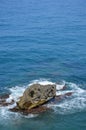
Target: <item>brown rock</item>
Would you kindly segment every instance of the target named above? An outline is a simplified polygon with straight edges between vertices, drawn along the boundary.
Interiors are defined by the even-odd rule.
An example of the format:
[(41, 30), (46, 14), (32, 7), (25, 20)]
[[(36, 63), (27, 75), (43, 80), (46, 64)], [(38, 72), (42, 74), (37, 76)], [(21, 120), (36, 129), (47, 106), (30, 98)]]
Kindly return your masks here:
[(64, 95), (66, 96), (70, 96), (74, 93), (73, 92), (69, 92)]
[(34, 84), (32, 85), (26, 89), (22, 97), (21, 97), (19, 102), (17, 102), (17, 106), (21, 109), (30, 109), (38, 106), (45, 103), (51, 99), (51, 98), (55, 97), (56, 93), (56, 85), (55, 84), (51, 85), (46, 85)]
[(0, 95), (0, 106), (6, 106), (11, 105), (15, 102), (14, 101), (13, 99), (11, 102), (6, 102), (6, 99), (9, 98), (9, 94), (3, 94), (5, 95)]
[(7, 100), (1, 100), (0, 102), (0, 106), (8, 106), (14, 104), (14, 100), (13, 100), (9, 103), (5, 101)]
[(69, 92), (62, 95), (59, 95), (55, 97), (54, 103), (57, 102), (58, 102), (66, 98), (67, 97), (71, 96), (73, 93), (74, 92)]
[(24, 109), (20, 109), (17, 107), (10, 109), (9, 110), (13, 112), (18, 112), (24, 114), (22, 115), (35, 114), (39, 114), (44, 112), (50, 109), (44, 106), (40, 106), (35, 108), (24, 110), (26, 109), (22, 110)]
[(62, 95), (54, 96), (56, 97), (52, 99), (47, 103), (50, 104), (56, 104), (61, 101), (64, 100), (66, 100), (64, 99), (72, 95), (74, 93), (72, 92), (68, 92)]

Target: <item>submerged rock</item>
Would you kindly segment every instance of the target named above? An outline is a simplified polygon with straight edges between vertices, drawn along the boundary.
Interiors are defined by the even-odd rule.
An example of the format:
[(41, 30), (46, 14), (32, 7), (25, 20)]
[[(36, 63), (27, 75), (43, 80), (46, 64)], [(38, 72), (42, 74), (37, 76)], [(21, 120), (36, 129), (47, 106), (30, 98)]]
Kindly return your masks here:
[(65, 93), (66, 94), (56, 96), (54, 101), (52, 102), (55, 103), (56, 103), (63, 100), (68, 97), (72, 95), (74, 93), (72, 92), (69, 92)]
[(30, 109), (26, 109), (22, 110), (24, 109), (18, 109), (20, 108), (16, 107), (9, 109), (9, 110), (13, 112), (17, 112), (23, 114), (23, 115), (34, 114), (38, 114), (48, 111), (46, 110), (50, 110), (51, 109), (45, 106), (40, 106), (35, 108)]
[(3, 94), (1, 95), (0, 96), (0, 101), (1, 99), (5, 99), (9, 98), (9, 94)]
[(13, 99), (9, 102), (5, 101), (9, 98), (9, 94), (2, 94), (4, 95), (0, 95), (0, 106), (3, 107), (1, 106), (6, 106), (14, 104), (14, 100)]
[(10, 102), (6, 102), (6, 100), (1, 100), (0, 102), (0, 106), (8, 106), (14, 104), (14, 100), (13, 100)]
[(51, 99), (56, 96), (56, 85), (55, 84), (49, 85), (42, 85), (38, 84), (34, 84), (32, 85), (26, 89), (23, 95), (17, 103), (18, 108), (21, 109), (29, 109), (34, 108), (45, 103)]

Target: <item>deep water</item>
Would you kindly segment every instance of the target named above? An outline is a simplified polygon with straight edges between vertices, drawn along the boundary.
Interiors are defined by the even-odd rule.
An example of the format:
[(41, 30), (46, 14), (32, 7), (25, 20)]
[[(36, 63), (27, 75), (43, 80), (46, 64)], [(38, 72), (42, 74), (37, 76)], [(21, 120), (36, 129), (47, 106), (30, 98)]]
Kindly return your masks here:
[[(53, 82), (59, 82), (63, 81), (73, 84), (77, 87), (77, 97), (70, 100), (66, 101), (61, 104), (53, 111), (46, 112), (42, 114), (35, 117), (32, 114), (28, 117), (16, 114), (13, 114), (6, 110), (6, 108), (0, 108), (0, 130), (49, 130), (86, 130), (86, 100), (85, 102), (86, 96), (86, 1), (84, 0), (41, 0), (0, 0), (0, 93), (5, 93), (10, 92), (10, 89), (15, 90), (18, 94), (20, 89), (21, 89), (28, 84), (33, 80), (37, 80), (44, 79), (49, 80)], [(74, 86), (72, 88), (75, 92)], [(64, 107), (62, 108), (58, 107)]]

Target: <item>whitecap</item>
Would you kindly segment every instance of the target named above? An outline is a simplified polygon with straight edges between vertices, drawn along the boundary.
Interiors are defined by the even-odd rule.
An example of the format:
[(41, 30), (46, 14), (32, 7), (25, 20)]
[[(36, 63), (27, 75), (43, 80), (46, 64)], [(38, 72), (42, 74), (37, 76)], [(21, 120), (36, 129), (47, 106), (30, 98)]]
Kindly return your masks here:
[(63, 81), (60, 83), (62, 84), (56, 83), (56, 90), (59, 91), (57, 90), (62, 90), (66, 85), (66, 83), (67, 82)]
[(10, 102), (12, 101), (12, 99), (16, 101), (18, 101), (20, 99), (18, 98), (22, 96), (24, 91), (26, 90), (24, 89), (28, 86), (21, 86), (23, 87), (17, 86), (10, 88), (9, 90), (11, 94), (10, 94), (8, 99), (5, 101)]
[(45, 79), (41, 79), (37, 80), (33, 80), (29, 85), (30, 86), (34, 84), (47, 85), (51, 85), (55, 84), (55, 83)]

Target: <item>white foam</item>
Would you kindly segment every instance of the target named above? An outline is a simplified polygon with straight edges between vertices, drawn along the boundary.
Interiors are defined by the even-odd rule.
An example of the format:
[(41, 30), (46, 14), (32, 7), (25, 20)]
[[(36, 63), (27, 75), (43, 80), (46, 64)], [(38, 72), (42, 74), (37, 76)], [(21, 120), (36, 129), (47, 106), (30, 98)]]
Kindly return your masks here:
[(60, 90), (64, 88), (64, 85), (57, 84), (56, 86), (56, 90)]
[(48, 80), (42, 79), (39, 80), (34, 80), (28, 85), (30, 86), (34, 84), (47, 85), (51, 84), (50, 85), (56, 84)]
[(28, 116), (24, 116), (18, 113), (14, 113), (8, 110), (16, 106), (16, 102), (19, 100), (19, 96), (20, 98), (23, 94), (23, 93), (25, 90), (29, 85), (25, 85), (27, 86), (21, 86), (23, 87), (18, 86), (14, 86), (16, 87), (9, 88), (9, 90), (11, 94), (10, 93), (9, 98), (6, 99), (6, 102), (9, 103), (13, 100), (15, 101), (13, 105), (6, 106), (4, 107), (0, 107), (0, 120), (2, 123), (4, 118), (4, 120), (8, 120), (11, 121), (9, 120), (14, 119), (14, 116), (16, 120), (17, 119), (23, 117), (28, 118), (32, 118), (38, 116), (35, 114), (36, 115), (32, 114), (28, 114)]
[[(86, 91), (83, 89), (79, 87), (80, 86), (73, 83), (64, 81), (63, 80), (61, 84), (56, 84), (56, 91), (57, 89), (56, 95), (63, 95), (70, 92), (74, 94), (72, 96), (71, 98), (68, 98), (58, 104), (59, 103), (55, 104), (48, 104), (48, 107), (52, 107), (52, 109), (56, 110), (54, 111), (59, 113), (62, 114), (67, 114), (83, 110), (86, 108)], [(42, 85), (54, 84), (56, 83), (46, 80), (34, 80), (30, 85), (37, 83), (38, 83)], [(61, 90), (63, 89), (66, 84), (67, 89), (66, 87), (66, 90)]]
[(56, 96), (61, 95), (63, 95), (67, 93), (74, 93), (74, 91), (72, 90), (67, 90), (63, 91), (58, 91), (56, 92)]
[(53, 105), (54, 104), (48, 104), (48, 107), (50, 107), (55, 110), (55, 112), (59, 113), (60, 114), (68, 114), (84, 110), (86, 109), (86, 90), (85, 90), (81, 88), (77, 85), (73, 83), (69, 83), (67, 81), (66, 83), (68, 86), (68, 90), (61, 91), (57, 91), (56, 95), (62, 95), (68, 93), (68, 92), (72, 92), (73, 94), (71, 98), (68, 98), (61, 102)]
[(17, 119), (18, 117), (18, 113), (14, 113), (8, 110), (10, 107), (11, 109), (10, 105), (9, 107), (1, 107), (0, 110), (0, 122), (1, 120), (4, 124), (7, 123), (2, 121), (5, 120), (11, 120), (16, 117)]
[(62, 90), (63, 89), (65, 85), (65, 81), (61, 81), (63, 82), (61, 84), (57, 83), (56, 86), (56, 90), (59, 91), (57, 90)]
[[(56, 95), (59, 95), (64, 94), (69, 92), (73, 92), (73, 94), (71, 98), (68, 98), (59, 103), (55, 104), (48, 104), (48, 107), (52, 107), (50, 108), (54, 109), (54, 111), (60, 114), (71, 114), (69, 113), (80, 111), (86, 109), (86, 90), (85, 90), (81, 88), (77, 85), (73, 83), (65, 82), (64, 82), (60, 85), (61, 84), (56, 84), (56, 87), (58, 91), (57, 90)], [(43, 79), (39, 80), (35, 80), (33, 81), (29, 84), (25, 86), (19, 87), (21, 86), (16, 86), (9, 89), (10, 93), (11, 92), (10, 96), (7, 100), (7, 102), (11, 102), (13, 98), (16, 101), (14, 102), (18, 101), (19, 99), (19, 97), (21, 97), (26, 88), (32, 84), (37, 83), (41, 84), (42, 85), (54, 84), (56, 83), (46, 80), (42, 80)], [(9, 108), (12, 108), (17, 104), (15, 103), (14, 104), (6, 107), (0, 107), (0, 118), (1, 116), (0, 120), (4, 118), (6, 119), (7, 118), (11, 119), (10, 116), (14, 116), (15, 114), (15, 118), (19, 118), (19, 117), (21, 118), (18, 113), (13, 113), (9, 111)], [(22, 115), (23, 117), (28, 118), (32, 118), (38, 115), (29, 114), (28, 116), (24, 116)], [(60, 90), (65, 86), (63, 85), (67, 84), (67, 86), (66, 90)]]
[(23, 115), (22, 116), (29, 119), (29, 118), (33, 118), (38, 116), (38, 114), (28, 114), (27, 116)]
[(12, 100), (12, 99), (16, 101), (18, 101), (20, 99), (18, 98), (22, 96), (24, 91), (25, 91), (26, 86), (18, 87), (20, 86), (16, 86), (9, 89), (9, 90), (11, 93), (9, 97), (6, 101), (9, 102), (13, 101)]

